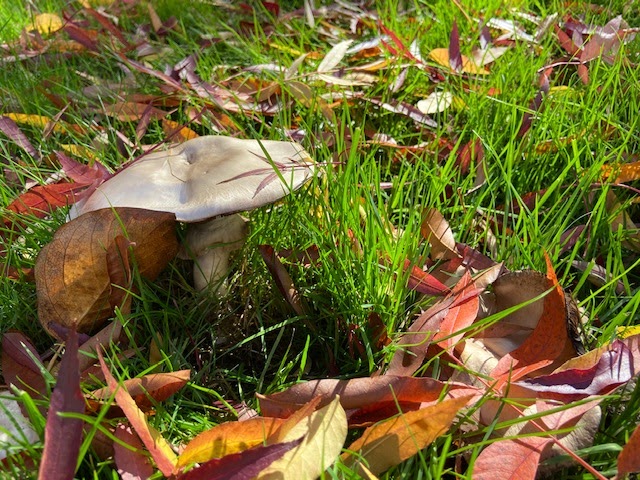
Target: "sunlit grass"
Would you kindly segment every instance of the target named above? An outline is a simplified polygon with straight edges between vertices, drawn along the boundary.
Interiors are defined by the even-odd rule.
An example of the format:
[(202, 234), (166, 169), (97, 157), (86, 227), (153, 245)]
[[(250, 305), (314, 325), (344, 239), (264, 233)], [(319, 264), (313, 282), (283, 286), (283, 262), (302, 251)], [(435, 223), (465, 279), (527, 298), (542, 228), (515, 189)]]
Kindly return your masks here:
[[(303, 144), (322, 166), (322, 174), (302, 190), (277, 205), (251, 213), (251, 233), (244, 248), (236, 254), (227, 297), (221, 299), (192, 291), (188, 265), (177, 259), (154, 285), (138, 279), (133, 311), (122, 320), (135, 355), (114, 365), (125, 379), (155, 370), (193, 369), (192, 384), (160, 406), (152, 422), (170, 440), (181, 443), (230, 416), (219, 402), (256, 404), (253, 393), (274, 393), (296, 382), (314, 378), (367, 376), (380, 368), (389, 352), (374, 350), (367, 320), (375, 312), (393, 335), (405, 328), (430, 301), (406, 289), (405, 258), (415, 262), (429, 252), (419, 230), (424, 208), (436, 208), (447, 218), (458, 241), (464, 242), (515, 270), (529, 268), (543, 271), (548, 254), (564, 287), (572, 292), (588, 317), (587, 334), (594, 347), (611, 341), (617, 327), (638, 323), (638, 257), (621, 243), (636, 232), (609, 228), (617, 214), (605, 202), (608, 190), (620, 196), (621, 207), (637, 216), (637, 206), (630, 206), (633, 194), (616, 187), (602, 186), (602, 165), (621, 161), (638, 150), (638, 96), (631, 93), (638, 83), (638, 71), (625, 65), (622, 54), (613, 66), (596, 60), (590, 64), (590, 84), (582, 85), (573, 66), (563, 67), (525, 137), (518, 136), (522, 119), (538, 89), (538, 71), (563, 54), (551, 32), (536, 46), (518, 42), (492, 66), (490, 76), (471, 78), (447, 74), (445, 82), (435, 87), (424, 70), (394, 59), (392, 66), (377, 73), (377, 83), (362, 89), (365, 96), (416, 103), (436, 88), (452, 92), (460, 101), (456, 107), (435, 115), (437, 128), (417, 127), (414, 121), (361, 100), (346, 98), (340, 89), (309, 78), (332, 43), (347, 36), (346, 24), (330, 38), (299, 15), (270, 26), (257, 24), (250, 34), (242, 33), (244, 14), (236, 9), (222, 10), (203, 2), (183, 7), (169, 0), (155, 4), (161, 19), (176, 15), (179, 29), (153, 41), (166, 48), (147, 62), (160, 71), (197, 52), (199, 74), (214, 84), (236, 74), (240, 81), (255, 78), (281, 82), (283, 90), (291, 92), (292, 85), (273, 72), (257, 74), (240, 71), (247, 66), (272, 63), (288, 67), (302, 54), (309, 54), (294, 78), (310, 86), (314, 99), (298, 99), (269, 119), (226, 111), (242, 136), (283, 140), (290, 129), (305, 130)], [(43, 92), (43, 86), (71, 103), (65, 120), (88, 128), (94, 119), (107, 128), (107, 143), (95, 153), (110, 168), (126, 160), (118, 150), (116, 130), (133, 139), (136, 124), (124, 124), (102, 116), (99, 109), (123, 92), (159, 94), (158, 81), (138, 72), (123, 72), (112, 51), (99, 58), (85, 54), (36, 57), (0, 70), (1, 112), (19, 112), (53, 116), (60, 111)], [(449, 2), (379, 2), (378, 19), (408, 45), (415, 39), (424, 59), (432, 48), (447, 47), (453, 19), (458, 22), (465, 55), (478, 43), (479, 27), (464, 14), (508, 15), (500, 2), (478, 2), (464, 12)], [(588, 458), (599, 471), (612, 473), (618, 450), (635, 426), (640, 404), (637, 389), (607, 400), (600, 434)], [(1, 330), (16, 328), (28, 334), (42, 351), (52, 343), (36, 323), (35, 290), (31, 283), (3, 279), (0, 288)], [(305, 305), (305, 316), (298, 316), (277, 291), (257, 247), (264, 244), (298, 253), (315, 246), (320, 259), (308, 266), (283, 260)], [(458, 430), (443, 436), (419, 456), (385, 474), (382, 478), (452, 478)], [(28, 179), (42, 182), (56, 167), (36, 162), (11, 143), (1, 142), (0, 153), (8, 165), (0, 183), (2, 203), (7, 206)], [(48, 241), (65, 216), (60, 213), (51, 219), (36, 222), (24, 234), (24, 244), (12, 246), (9, 259), (20, 267), (32, 267), (36, 251)], [(471, 193), (476, 173), (462, 175), (456, 165), (457, 152), (471, 139), (479, 139), (485, 151), (486, 183)], [(22, 129), (44, 156), (60, 148), (61, 143), (94, 146), (97, 134), (54, 134), (45, 138), (36, 126)], [(13, 39), (33, 16), (19, 7), (0, 7), (0, 39)], [(371, 131), (393, 137), (401, 145), (414, 146), (426, 141), (433, 146), (416, 156), (396, 157), (392, 149), (370, 144)], [(571, 266), (574, 261), (599, 261), (613, 277), (602, 286), (593, 286), (585, 272)], [(112, 466), (88, 450), (82, 472), (95, 471), (95, 478), (110, 478)], [(561, 233), (584, 224), (586, 233), (566, 252), (562, 250)], [(333, 123), (321, 111), (317, 98), (332, 91), (337, 98)], [(121, 29), (132, 31), (138, 23), (150, 21), (143, 9), (122, 20)], [(521, 3), (518, 10), (564, 14), (563, 7)], [(162, 127), (154, 122), (142, 141), (148, 145), (163, 139)], [(224, 36), (224, 40), (203, 51), (198, 44), (202, 36)], [(452, 152), (440, 159), (433, 151), (440, 140), (454, 144)], [(350, 330), (365, 347), (365, 356), (350, 353)], [(586, 12), (589, 21), (602, 25), (615, 14)], [(206, 101), (193, 94), (181, 107), (200, 108)], [(149, 359), (152, 338), (162, 355), (158, 364)], [(568, 468), (555, 478), (591, 478)], [(329, 475), (349, 479), (352, 474), (339, 464)], [(389, 88), (407, 68), (407, 78), (398, 92)], [(215, 133), (212, 123), (192, 126), (201, 134)], [(497, 216), (508, 220), (482, 228), (480, 211), (488, 222)], [(525, 203), (527, 193), (541, 192), (532, 208)], [(628, 56), (637, 55), (637, 42), (623, 48)], [(98, 95), (87, 96), (96, 82), (104, 86)], [(53, 3), (42, 10), (58, 11), (65, 3)], [(616, 14), (622, 12), (622, 4), (608, 7)], [(622, 293), (615, 291), (618, 279), (625, 285)], [(21, 181), (12, 184), (7, 173), (12, 173)]]

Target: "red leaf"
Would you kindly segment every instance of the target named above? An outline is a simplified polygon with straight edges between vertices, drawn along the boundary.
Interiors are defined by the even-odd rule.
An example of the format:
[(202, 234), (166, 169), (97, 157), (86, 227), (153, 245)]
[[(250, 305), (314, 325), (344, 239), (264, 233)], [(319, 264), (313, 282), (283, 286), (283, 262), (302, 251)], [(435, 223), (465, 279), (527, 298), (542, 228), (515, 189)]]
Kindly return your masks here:
[(265, 446), (256, 447), (239, 453), (228, 455), (222, 458), (210, 460), (199, 467), (192, 470), (178, 477), (179, 480), (249, 480), (255, 478), (259, 473), (270, 465), (276, 460), (282, 457), (285, 453), (301, 444), (304, 438), (304, 436), (294, 441)]
[(564, 293), (558, 282), (552, 266), (547, 256), (547, 272), (548, 286), (554, 288), (545, 296), (543, 311), (539, 321), (531, 335), (515, 350), (502, 357), (490, 375), (494, 378), (500, 378), (501, 382), (515, 381), (533, 372), (550, 365), (561, 356), (570, 340), (568, 336), (566, 324), (566, 309)]
[(114, 452), (114, 461), (119, 475), (122, 480), (144, 480), (150, 478), (153, 474), (155, 470), (149, 461), (149, 457), (140, 452), (144, 447), (138, 436), (134, 433), (130, 427), (120, 423), (116, 428), (115, 433), (115, 437), (122, 442), (137, 450), (133, 451), (117, 442), (113, 442)]
[(414, 290), (427, 295), (436, 295), (438, 296), (445, 295), (450, 292), (449, 288), (438, 280), (433, 276), (414, 265), (412, 266), (409, 260), (406, 258), (404, 265), (405, 270), (411, 268), (407, 287), (412, 290)]
[(458, 31), (457, 22), (454, 20), (450, 36), (449, 49), (449, 62), (450, 66), (453, 71), (458, 73), (462, 72), (463, 66), (463, 62), (460, 50), (460, 46), (459, 35)]
[(149, 424), (144, 414), (136, 405), (133, 399), (126, 389), (120, 386), (109, 370), (104, 360), (102, 353), (99, 349), (97, 353), (102, 371), (105, 376), (110, 391), (114, 393), (117, 404), (123, 411), (134, 429), (144, 444), (151, 454), (159, 470), (167, 477), (175, 474), (177, 459), (170, 446), (166, 440)]
[(109, 179), (112, 175), (101, 163), (96, 162), (91, 166), (80, 163), (74, 160), (62, 152), (54, 151), (66, 175), (79, 185), (89, 185), (93, 184), (98, 185)]
[[(75, 197), (78, 191), (86, 187), (75, 183), (65, 182), (59, 183), (33, 187), (26, 192), (22, 194), (6, 207), (7, 210), (19, 215), (33, 215), (39, 218), (43, 218), (56, 208), (69, 205), (75, 202)], [(5, 226), (10, 226), (13, 220), (6, 217), (3, 220)]]
[(628, 474), (640, 471), (640, 424), (634, 431), (626, 444), (623, 448), (618, 457), (618, 478), (621, 478)]
[(2, 341), (2, 351), (1, 358), (2, 372), (6, 385), (12, 384), (21, 389), (25, 390), (33, 397), (37, 399), (41, 398), (47, 393), (46, 383), (41, 373), (39, 366), (32, 358), (40, 359), (40, 356), (28, 337), (20, 332), (10, 331), (4, 334)]
[(326, 406), (336, 395), (340, 395), (340, 402), (344, 409), (359, 409), (375, 403), (384, 403), (397, 401), (407, 403), (431, 404), (440, 398), (444, 389), (448, 387), (448, 394), (454, 397), (471, 393), (476, 392), (475, 388), (452, 382), (445, 383), (425, 377), (418, 377), (385, 375), (376, 377), (358, 378), (347, 380), (326, 379), (320, 380), (315, 380), (295, 385), (284, 391), (266, 396), (257, 394), (261, 409), (263, 415), (271, 417), (288, 417), (313, 398), (318, 396), (322, 398), (320, 406)]
[(84, 413), (85, 403), (80, 388), (80, 379), (78, 349), (78, 336), (75, 330), (71, 330), (66, 341), (66, 349), (61, 361), (57, 383), (51, 397), (45, 430), (44, 449), (38, 475), (39, 480), (46, 480), (58, 479), (63, 480), (72, 479), (74, 476), (82, 439), (82, 419), (60, 417), (59, 413)]
[(468, 270), (457, 285), (452, 294), (456, 296), (470, 296), (469, 300), (449, 309), (447, 314), (440, 326), (440, 330), (435, 335), (433, 341), (438, 342), (439, 346), (445, 349), (452, 349), (462, 338), (464, 333), (459, 331), (466, 329), (475, 321), (480, 304), (476, 287)]

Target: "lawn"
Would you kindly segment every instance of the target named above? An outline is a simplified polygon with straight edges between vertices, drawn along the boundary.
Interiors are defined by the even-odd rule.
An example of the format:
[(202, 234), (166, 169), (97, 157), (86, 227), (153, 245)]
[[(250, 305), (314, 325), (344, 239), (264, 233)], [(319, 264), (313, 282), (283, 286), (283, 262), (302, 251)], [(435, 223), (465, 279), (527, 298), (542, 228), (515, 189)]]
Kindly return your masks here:
[[(33, 427), (33, 438), (9, 440), (3, 476), (55, 478), (115, 478), (132, 465), (162, 477), (207, 478), (204, 467), (228, 479), (212, 457), (174, 456), (201, 432), (250, 416), (316, 419), (329, 431), (347, 409), (349, 429), (333, 447), (343, 454), (330, 459), (317, 453), (331, 448), (319, 440), (305, 451), (321, 470), (302, 470), (313, 478), (468, 478), (607, 478), (640, 470), (638, 444), (629, 441), (640, 415), (640, 390), (632, 380), (639, 365), (640, 275), (639, 41), (640, 11), (632, 2), (441, 1), (273, 2), (48, 0), (32, 5), (0, 6), (0, 192), (3, 208), (0, 326), (4, 383), (24, 383), (3, 393), (15, 396)], [(134, 245), (99, 246), (127, 267), (108, 274), (110, 324), (122, 327), (117, 338), (97, 337), (100, 348), (79, 356), (61, 340), (74, 330), (53, 326), (54, 339), (42, 326), (44, 297), (59, 309), (57, 293), (65, 268), (34, 269), (39, 253), (67, 221), (67, 206), (124, 164), (148, 151), (207, 135), (298, 143), (315, 161), (313, 178), (282, 200), (242, 213), (248, 221), (248, 237), (232, 253), (221, 280), (200, 291), (194, 285), (192, 261), (177, 257), (164, 240), (142, 233)], [(315, 430), (298, 446), (290, 423), (271, 436), (252, 437), (240, 421), (213, 445), (233, 455), (245, 478), (256, 476), (260, 459), (302, 448)], [(161, 386), (133, 394), (138, 406), (115, 392), (115, 383), (156, 374)], [(69, 380), (79, 373), (84, 396), (104, 387), (103, 403), (72, 408), (78, 385)], [(71, 269), (71, 248), (89, 241), (81, 235), (46, 257)], [(141, 244), (163, 270), (153, 281), (146, 277), (139, 253), (127, 258)], [(398, 422), (377, 447), (372, 439), (388, 422)], [(171, 220), (182, 243), (190, 226)], [(285, 178), (286, 172), (261, 183), (254, 194)], [(342, 407), (331, 392), (312, 398), (329, 385), (341, 392)], [(151, 438), (147, 424), (162, 435), (166, 452)], [(82, 311), (85, 292), (70, 296)], [(188, 381), (177, 381), (174, 373), (186, 370)], [(78, 438), (64, 446), (50, 438)], [(184, 474), (177, 466), (204, 465)], [(303, 473), (279, 466), (292, 479)], [(127, 215), (115, 208), (116, 225)], [(137, 434), (121, 433), (130, 423)], [(97, 350), (107, 363), (100, 369)]]

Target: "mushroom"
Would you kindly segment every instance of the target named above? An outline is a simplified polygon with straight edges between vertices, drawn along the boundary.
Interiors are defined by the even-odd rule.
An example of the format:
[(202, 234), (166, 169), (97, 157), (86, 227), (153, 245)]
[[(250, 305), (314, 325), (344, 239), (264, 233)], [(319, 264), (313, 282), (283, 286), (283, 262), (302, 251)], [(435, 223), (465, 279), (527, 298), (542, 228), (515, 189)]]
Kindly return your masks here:
[(224, 278), (228, 265), (228, 255), (239, 246), (246, 235), (246, 221), (236, 213), (257, 208), (275, 202), (303, 185), (314, 173), (313, 160), (298, 143), (261, 140), (245, 140), (222, 136), (202, 136), (165, 150), (151, 153), (134, 162), (98, 187), (89, 197), (76, 203), (68, 215), (73, 218), (98, 209), (116, 207), (130, 207), (175, 213), (177, 221), (194, 224), (188, 226), (184, 248), (185, 252), (195, 257), (194, 278), (196, 288), (200, 290)]

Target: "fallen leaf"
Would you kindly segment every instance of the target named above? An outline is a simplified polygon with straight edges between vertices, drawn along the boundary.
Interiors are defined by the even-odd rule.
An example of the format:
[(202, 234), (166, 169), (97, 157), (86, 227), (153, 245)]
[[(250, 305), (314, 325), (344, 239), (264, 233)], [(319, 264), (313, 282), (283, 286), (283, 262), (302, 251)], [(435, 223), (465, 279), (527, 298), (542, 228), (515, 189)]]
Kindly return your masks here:
[(469, 296), (469, 300), (450, 308), (446, 316), (442, 322), (439, 330), (432, 339), (436, 343), (445, 350), (452, 350), (462, 339), (464, 335), (464, 330), (473, 324), (477, 317), (480, 302), (477, 293), (480, 289), (473, 282), (470, 275), (467, 271), (461, 280), (460, 280), (452, 292), (453, 296)]
[(345, 411), (340, 404), (340, 400), (337, 395), (334, 400), (324, 407), (312, 413), (301, 421), (287, 433), (283, 440), (287, 442), (304, 437), (301, 444), (291, 450), (260, 473), (256, 478), (260, 480), (283, 480), (314, 479), (318, 477), (335, 462), (338, 457), (346, 439), (348, 429)]
[(113, 458), (118, 473), (122, 480), (141, 480), (150, 478), (156, 470), (150, 462), (148, 456), (142, 453), (143, 445), (140, 439), (130, 427), (124, 424), (118, 424), (115, 430), (115, 437), (121, 442), (135, 449), (134, 451), (118, 442), (113, 442), (114, 452)]
[(543, 449), (553, 441), (547, 437), (528, 437), (524, 439), (517, 439), (497, 442), (490, 445), (482, 451), (474, 463), (473, 474), (474, 480), (491, 480), (511, 478), (520, 480), (535, 479)]
[(451, 229), (448, 223), (442, 214), (436, 208), (427, 208), (424, 212), (421, 227), (421, 233), (423, 237), (431, 246), (430, 257), (435, 260), (448, 260), (460, 257), (456, 247), (456, 242)]
[(151, 280), (155, 279), (160, 272), (177, 253), (178, 245), (175, 235), (175, 218), (173, 214), (128, 208), (100, 210), (83, 215), (63, 225), (56, 233), (52, 241), (41, 250), (36, 262), (35, 271), (39, 318), (42, 325), (49, 333), (55, 336), (49, 324), (57, 324), (67, 327), (76, 326), (80, 332), (88, 332), (101, 326), (113, 311), (109, 301), (112, 289), (108, 270), (107, 249), (119, 234), (136, 244), (132, 250), (141, 275)]
[(32, 145), (27, 136), (23, 133), (12, 119), (7, 116), (0, 116), (0, 131), (1, 131), (20, 147), (26, 151), (30, 156), (36, 159), (40, 159), (40, 155), (37, 149)]
[[(476, 75), (488, 75), (490, 72), (483, 67), (475, 65), (472, 60), (461, 54), (462, 64), (461, 72)], [(429, 52), (429, 56), (433, 61), (442, 66), (451, 69), (449, 54), (448, 48), (437, 48)]]
[(572, 368), (564, 368), (548, 375), (540, 376), (514, 383), (536, 392), (544, 392), (548, 397), (551, 393), (553, 398), (560, 399), (566, 402), (577, 400), (590, 396), (604, 395), (630, 380), (638, 373), (634, 365), (632, 353), (623, 341), (616, 339), (606, 350), (602, 351), (599, 360), (592, 366), (586, 369)]
[(555, 273), (549, 259), (547, 258), (547, 284), (551, 291), (544, 297), (543, 308), (540, 318), (532, 333), (514, 350), (508, 353), (500, 359), (496, 368), (492, 371), (491, 376), (496, 379), (500, 377), (502, 382), (514, 381), (557, 362), (561, 363), (576, 355), (567, 332), (567, 313), (564, 293), (556, 278)]
[(621, 478), (628, 474), (635, 473), (640, 471), (640, 425), (636, 427), (636, 428), (618, 456), (617, 467), (618, 469), (616, 478)]
[(298, 292), (289, 274), (272, 246), (268, 245), (260, 245), (258, 248), (267, 267), (278, 288), (278, 289), (297, 315), (305, 316), (305, 308)]
[(236, 480), (252, 479), (259, 473), (292, 449), (298, 447), (304, 438), (301, 438), (293, 441), (264, 446), (255, 447), (235, 454), (231, 454), (219, 459), (213, 459), (194, 469), (178, 477), (178, 480), (227, 480), (231, 479)]
[(82, 431), (83, 420), (76, 418), (61, 417), (60, 413), (71, 413), (80, 414), (84, 413), (84, 400), (80, 388), (80, 376), (78, 358), (78, 335), (72, 328), (65, 344), (65, 352), (61, 361), (60, 373), (50, 401), (45, 431), (44, 448), (38, 474), (38, 480), (51, 479), (65, 480), (74, 478), (82, 439)]
[(407, 259), (404, 263), (405, 270), (410, 268), (407, 287), (412, 290), (415, 290), (423, 294), (439, 296), (448, 294), (451, 290), (435, 277), (427, 272), (414, 265), (412, 266), (410, 261)]
[(461, 384), (441, 382), (430, 378), (405, 376), (385, 375), (383, 376), (357, 378), (346, 380), (329, 379), (313, 380), (295, 385), (281, 392), (268, 395), (255, 394), (259, 401), (262, 414), (271, 417), (287, 417), (293, 414), (304, 404), (314, 398), (318, 397), (322, 399), (320, 405), (325, 406), (338, 394), (342, 407), (347, 410), (360, 409), (373, 405), (396, 404), (427, 404), (437, 402), (446, 390), (450, 396), (469, 395), (469, 387)]
[(317, 68), (317, 73), (331, 73), (339, 64), (342, 60), (346, 54), (350, 46), (353, 42), (353, 40), (347, 40), (338, 43), (332, 47), (332, 48), (322, 60)]
[[(125, 381), (121, 384), (133, 399), (138, 407), (143, 410), (150, 410), (155, 404), (163, 401), (172, 396), (186, 385), (190, 378), (190, 370), (183, 370), (174, 372), (149, 374), (139, 378), (130, 379)], [(87, 395), (88, 409), (95, 411), (101, 409), (102, 403), (110, 398), (111, 392), (110, 387), (105, 387), (94, 391)]]
[(42, 366), (37, 363), (40, 358), (40, 356), (28, 337), (20, 332), (14, 331), (8, 331), (3, 335), (2, 342), (1, 363), (4, 382), (8, 385), (13, 385), (17, 388), (24, 390), (34, 399), (43, 399), (47, 392), (47, 388), (46, 383), (41, 371)]
[(52, 13), (43, 13), (36, 15), (29, 29), (30, 30), (36, 30), (42, 35), (48, 35), (62, 28), (63, 24), (63, 20), (57, 15)]
[(199, 434), (188, 443), (178, 458), (177, 467), (184, 467), (196, 463), (201, 463), (245, 451), (256, 446), (261, 445), (287, 421), (279, 418), (257, 417), (242, 421), (227, 422), (214, 427)]
[(349, 467), (357, 469), (360, 461), (375, 475), (381, 474), (390, 468), (410, 458), (445, 433), (461, 409), (467, 405), (470, 397), (461, 397), (451, 400), (447, 400), (437, 404), (417, 411), (401, 414), (394, 418), (366, 429), (362, 435), (346, 449), (349, 451), (342, 456), (343, 463)]
[(167, 477), (173, 475), (176, 471), (177, 458), (170, 445), (148, 422), (146, 416), (136, 405), (133, 399), (124, 388), (120, 386), (109, 370), (104, 360), (102, 353), (98, 350), (98, 359), (103, 373), (107, 381), (108, 386), (118, 405), (122, 409), (130, 423), (142, 442), (150, 453), (160, 471)]
[(416, 107), (419, 111), (425, 114), (432, 114), (442, 112), (450, 107), (453, 101), (454, 97), (452, 93), (438, 90), (431, 93), (424, 99), (417, 102)]

